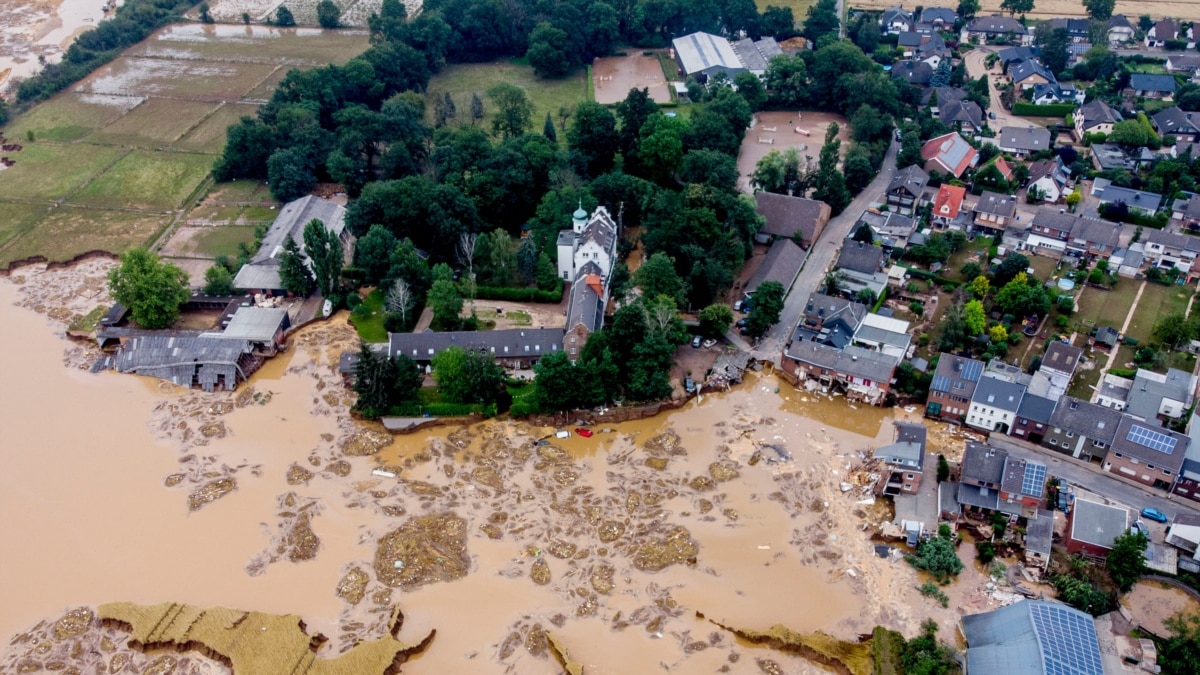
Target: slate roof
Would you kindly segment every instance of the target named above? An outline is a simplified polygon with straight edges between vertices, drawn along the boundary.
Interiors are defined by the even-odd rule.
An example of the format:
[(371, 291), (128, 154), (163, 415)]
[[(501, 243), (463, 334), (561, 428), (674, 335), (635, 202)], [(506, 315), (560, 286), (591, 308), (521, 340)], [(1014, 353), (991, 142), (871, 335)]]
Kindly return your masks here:
[(1080, 358), (1083, 354), (1083, 349), (1057, 340), (1049, 345), (1042, 359), (1041, 368), (1049, 368), (1072, 375), (1077, 366)]
[(1027, 393), (1022, 399), (1016, 415), (1019, 417), (1043, 424), (1049, 423), (1057, 404), (1057, 400)]
[(977, 129), (982, 127), (983, 112), (979, 105), (973, 101), (961, 100), (963, 101), (952, 101), (944, 105), (939, 103), (938, 119), (944, 124), (949, 125), (956, 123), (968, 124)]
[(1176, 70), (1185, 71), (1193, 71), (1200, 68), (1200, 55), (1192, 54), (1172, 54), (1167, 56), (1167, 60), (1170, 67)]
[(921, 44), (924, 36), (920, 33), (912, 31), (905, 31), (898, 34), (897, 44), (901, 47), (919, 47)]
[(1178, 107), (1171, 107), (1162, 110), (1152, 116), (1153, 123), (1161, 135), (1174, 135), (1183, 134), (1194, 135), (1200, 133), (1200, 115), (1184, 111)]
[(1103, 675), (1101, 656), (1094, 620), (1090, 615), (1063, 604), (1044, 600), (1024, 600), (989, 612), (962, 617), (962, 629), (968, 645), (965, 671), (975, 675), (1011, 675), (1018, 672), (1027, 675)]
[(982, 375), (984, 364), (980, 361), (947, 353), (942, 353), (939, 358), (938, 364), (931, 382), (930, 390), (961, 396), (969, 400), (973, 394), (977, 383)]
[(1008, 73), (1014, 83), (1019, 84), (1031, 77), (1035, 75), (1039, 75), (1049, 82), (1053, 83), (1057, 81), (1053, 73), (1036, 59), (1031, 58), (1012, 63), (1009, 67)]
[(889, 194), (896, 190), (901, 188), (915, 198), (921, 196), (930, 178), (929, 174), (917, 165), (911, 165), (896, 172), (890, 182), (887, 190)]
[(1100, 124), (1114, 124), (1121, 121), (1121, 116), (1105, 102), (1099, 99), (1095, 99), (1086, 103), (1076, 110), (1074, 115), (1076, 120), (1084, 119), (1082, 127), (1086, 131)]
[(856, 329), (869, 310), (866, 306), (850, 299), (830, 296), (819, 293), (811, 293), (805, 305), (805, 316), (816, 322), (826, 322), (841, 316), (852, 329)]
[(958, 217), (966, 192), (966, 188), (962, 186), (955, 186), (943, 183), (934, 199), (932, 215), (952, 220)]
[(437, 354), (454, 345), (466, 349), (480, 349), (500, 357), (528, 357), (561, 351), (565, 332), (562, 328), (547, 329), (516, 329), (485, 331), (426, 332), (416, 333), (389, 333), (388, 356), (393, 357), (403, 354), (416, 361), (428, 362)]
[(912, 237), (918, 222), (910, 217), (902, 215), (894, 211), (880, 213), (869, 211), (863, 211), (851, 232), (855, 231), (864, 224), (871, 228), (877, 241), (886, 247), (895, 247), (902, 244), (901, 239), (906, 239)]
[(929, 64), (923, 61), (904, 61), (894, 65), (891, 72), (892, 77), (905, 80), (910, 84), (918, 86), (928, 85), (931, 81), (933, 76), (933, 67)]
[(1119, 411), (1068, 396), (1060, 401), (1050, 419), (1049, 426), (1072, 432), (1079, 435), (1111, 445), (1122, 417)]
[(813, 342), (793, 342), (787, 350), (787, 356), (803, 363), (822, 368), (844, 375), (853, 376), (879, 383), (889, 383), (899, 360), (894, 357), (854, 346), (839, 350)]
[(1085, 19), (1065, 18), (1052, 18), (1049, 22), (1055, 29), (1060, 28), (1067, 30), (1070, 35), (1080, 37), (1089, 36), (1089, 21)]
[(1021, 400), (1025, 393), (1026, 386), (1019, 383), (1006, 381), (995, 377), (983, 377), (977, 385), (971, 401), (978, 404), (1014, 413), (1019, 409)]
[(894, 6), (884, 10), (881, 15), (881, 21), (884, 26), (888, 25), (896, 21), (904, 21), (910, 25), (914, 22), (912, 16), (900, 6)]
[(321, 220), (329, 231), (340, 237), (345, 227), (345, 208), (329, 200), (309, 195), (284, 205), (264, 236), (259, 249), (247, 264), (242, 266), (234, 280), (234, 288), (278, 290), (283, 288), (278, 272), (280, 255), (288, 238), (292, 238), (303, 252), (303, 230), (306, 224), (315, 218)]
[(1077, 498), (1072, 513), (1070, 539), (1110, 549), (1116, 537), (1125, 533), (1129, 526), (1129, 513), (1126, 508), (1108, 505), (1080, 498)]
[(1110, 184), (1101, 191), (1099, 197), (1102, 202), (1109, 202), (1113, 203), (1122, 202), (1131, 208), (1136, 208), (1152, 212), (1157, 210), (1161, 203), (1162, 196), (1154, 193), (1132, 189)]
[(1095, 339), (1097, 343), (1112, 347), (1116, 346), (1120, 340), (1120, 333), (1115, 328), (1108, 326), (1102, 326), (1097, 328)]
[(981, 194), (979, 199), (974, 209), (974, 213), (983, 213), (1012, 218), (1015, 212), (1016, 205), (1014, 197), (985, 190)]
[(731, 47), (738, 58), (743, 68), (753, 71), (767, 71), (769, 59), (784, 53), (773, 37), (765, 37), (757, 41), (748, 38), (731, 43)]
[(1016, 458), (1010, 456), (1005, 462), (1001, 484), (1001, 490), (1006, 493), (1023, 495), (1040, 499), (1044, 496), (1047, 466), (1043, 463), (1030, 460)]
[(1015, 46), (1002, 49), (997, 53), (999, 62), (1004, 63), (1018, 61), (1033, 58), (1040, 56), (1040, 49), (1035, 46)]
[(838, 268), (851, 270), (868, 274), (873, 274), (879, 271), (881, 262), (883, 258), (883, 249), (873, 245), (846, 239), (836, 264)]
[(761, 191), (755, 194), (756, 211), (764, 217), (765, 222), (760, 232), (779, 237), (789, 238), (799, 232), (804, 241), (812, 242), (829, 217), (828, 212), (829, 207), (823, 202), (809, 199)]
[(925, 7), (920, 16), (920, 22), (931, 24), (939, 20), (946, 24), (953, 24), (958, 16), (955, 10), (945, 7)]
[(1095, 246), (1113, 250), (1119, 241), (1120, 235), (1120, 224), (1090, 218), (1078, 217), (1071, 229), (1069, 245), (1074, 244), (1078, 245), (1082, 242), (1088, 242)]
[(1146, 242), (1160, 245), (1165, 249), (1179, 251), (1188, 250), (1186, 251), (1200, 252), (1200, 238), (1162, 230), (1151, 230), (1146, 238)]
[[(1041, 160), (1029, 164), (1029, 182), (1033, 183), (1045, 177), (1051, 177), (1058, 184), (1058, 180), (1055, 174), (1058, 168), (1058, 164), (1057, 160)], [(1069, 232), (1069, 228), (1063, 232)]]
[(966, 89), (955, 87), (933, 87), (921, 91), (921, 102), (922, 106), (929, 105), (934, 96), (939, 107), (952, 101), (965, 99), (967, 94)]
[(1176, 89), (1176, 82), (1174, 77), (1170, 75), (1158, 74), (1135, 73), (1130, 75), (1129, 88), (1138, 91), (1150, 91), (1164, 93), (1174, 93)]
[(1033, 127), (1020, 127), (1006, 126), (1001, 129), (997, 139), (997, 145), (1002, 149), (1012, 148), (1021, 151), (1027, 151), (1032, 152), (1046, 149), (1052, 147), (1049, 129)]
[(964, 482), (969, 480), (975, 483), (991, 484), (999, 486), (1003, 478), (1004, 468), (1008, 455), (1005, 450), (974, 441), (967, 441), (961, 463), (961, 477)]
[(746, 288), (749, 292), (753, 292), (763, 283), (767, 281), (774, 281), (779, 283), (784, 287), (785, 293), (791, 288), (806, 258), (806, 252), (790, 238), (780, 238), (773, 242), (759, 267), (747, 284)]
[(963, 483), (958, 483), (957, 488), (956, 500), (958, 504), (965, 506), (971, 506), (991, 510), (996, 510), (999, 502), (999, 490)]
[(957, 133), (952, 132), (945, 135), (928, 140), (922, 147), (921, 155), (923, 160), (936, 163), (938, 170), (960, 176), (969, 167), (974, 165), (978, 158), (978, 152), (964, 139)]
[[(1058, 208), (1047, 206), (1042, 206), (1035, 213), (1034, 219), (1032, 221), (1032, 226), (1045, 228), (1068, 235), (1076, 224), (1077, 218), (1074, 214), (1060, 213)], [(1033, 180), (1031, 170), (1031, 181)]]
[(589, 283), (589, 276), (599, 282), (601, 269), (594, 261), (589, 261), (578, 270), (576, 278), (571, 286), (566, 329), (570, 330), (582, 324), (590, 332), (595, 332), (602, 327), (604, 315), (604, 305), (605, 299), (602, 294), (603, 288), (597, 289), (597, 284)]
[(996, 15), (989, 15), (975, 18), (966, 25), (966, 31), (993, 34), (1002, 34), (1011, 33), (1015, 35), (1026, 35), (1026, 28), (1015, 18)]
[(1159, 40), (1174, 40), (1180, 31), (1176, 23), (1168, 19), (1162, 19), (1153, 25), (1149, 32), (1154, 32), (1154, 39)]
[(1194, 381), (1192, 374), (1175, 368), (1169, 368), (1165, 375), (1139, 368), (1136, 372), (1127, 402), (1126, 413), (1155, 423), (1162, 400), (1166, 398), (1180, 402), (1186, 407), (1192, 402)]

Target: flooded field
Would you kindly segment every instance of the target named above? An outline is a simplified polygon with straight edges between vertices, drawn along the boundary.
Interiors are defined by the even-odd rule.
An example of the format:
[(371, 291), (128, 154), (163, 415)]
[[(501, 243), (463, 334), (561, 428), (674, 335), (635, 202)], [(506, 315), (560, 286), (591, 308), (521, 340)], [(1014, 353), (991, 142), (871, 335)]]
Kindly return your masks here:
[[(942, 609), (917, 594), (920, 578), (905, 564), (875, 557), (868, 535), (891, 511), (839, 486), (861, 463), (862, 451), (892, 441), (892, 411), (849, 408), (843, 401), (803, 396), (766, 375), (662, 417), (614, 426), (592, 437), (536, 442), (554, 430), (501, 420), (396, 438), (348, 418), (349, 397), (335, 371), (336, 357), (355, 340), (343, 317), (299, 331), (286, 354), (268, 364), (237, 392), (209, 395), (135, 377), (82, 372), (94, 350), (59, 338), (66, 322), (104, 301), (105, 261), (90, 261), (62, 272), (23, 268), (0, 282), (0, 367), (22, 392), (0, 409), (7, 433), (0, 482), (0, 539), (6, 543), (5, 574), (0, 575), (0, 635), (18, 637), (0, 649), (0, 673), (58, 660), (87, 672), (119, 655), (140, 672), (153, 672), (152, 656), (128, 649), (127, 635), (87, 613), (108, 602), (175, 603), (301, 616), (309, 633), (328, 636), (317, 657), (329, 660), (361, 641), (386, 637), (396, 607), (406, 617), (394, 639), (409, 645), (437, 635), (402, 672), (553, 672), (557, 667), (547, 645), (556, 640), (591, 673), (644, 672), (655, 664), (666, 670), (760, 672), (757, 659), (769, 659), (787, 672), (822, 672), (800, 658), (743, 643), (708, 620), (757, 630), (776, 623), (851, 640), (880, 623), (910, 634), (930, 615), (951, 635), (956, 608)], [(223, 665), (189, 654), (197, 672), (226, 672)], [(55, 622), (72, 610), (65, 638)]]

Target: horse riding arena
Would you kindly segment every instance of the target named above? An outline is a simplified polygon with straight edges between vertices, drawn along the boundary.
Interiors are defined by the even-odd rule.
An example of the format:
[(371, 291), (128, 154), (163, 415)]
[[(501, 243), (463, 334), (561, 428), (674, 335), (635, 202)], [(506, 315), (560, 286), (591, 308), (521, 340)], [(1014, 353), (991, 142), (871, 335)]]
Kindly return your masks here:
[(790, 148), (796, 148), (802, 160), (806, 156), (810, 157), (814, 166), (824, 143), (826, 133), (832, 123), (839, 124), (838, 138), (842, 141), (841, 152), (843, 157), (848, 149), (849, 139), (849, 127), (845, 118), (835, 114), (813, 111), (763, 111), (755, 114), (742, 142), (738, 160), (739, 185), (748, 192), (752, 190), (749, 184), (749, 178), (760, 160), (772, 150), (784, 151)]
[(607, 105), (615, 104), (625, 99), (631, 89), (648, 89), (650, 97), (659, 104), (671, 102), (669, 85), (658, 57), (654, 55), (639, 54), (630, 56), (597, 58), (593, 63), (592, 74), (596, 102)]

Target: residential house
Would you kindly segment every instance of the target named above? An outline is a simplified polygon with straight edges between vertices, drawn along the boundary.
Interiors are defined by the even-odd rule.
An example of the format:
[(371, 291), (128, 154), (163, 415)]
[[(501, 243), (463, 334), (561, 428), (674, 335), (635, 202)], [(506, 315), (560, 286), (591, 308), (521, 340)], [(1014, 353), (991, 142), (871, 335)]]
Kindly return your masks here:
[(1171, 107), (1162, 110), (1152, 116), (1153, 123), (1155, 128), (1161, 136), (1173, 135), (1178, 141), (1193, 142), (1200, 142), (1200, 113), (1188, 112), (1184, 111), (1178, 107)]
[(543, 356), (562, 351), (565, 332), (563, 328), (543, 329), (507, 329), (506, 330), (402, 333), (389, 333), (387, 354), (390, 359), (403, 355), (422, 365), (428, 365), (436, 355), (452, 347), (485, 352), (506, 368), (529, 368)]
[(926, 7), (921, 13), (919, 19), (920, 23), (929, 25), (938, 31), (944, 31), (953, 28), (954, 25), (958, 18), (957, 12), (953, 9), (945, 7)]
[(1122, 418), (1112, 445), (1104, 459), (1102, 466), (1104, 470), (1129, 480), (1160, 489), (1170, 489), (1181, 471), (1189, 443), (1188, 437), (1173, 431), (1139, 421), (1125, 414)]
[(930, 385), (926, 415), (943, 421), (962, 422), (967, 415), (970, 402), (984, 369), (983, 362), (973, 359), (946, 353), (941, 353)]
[(1069, 396), (1062, 398), (1052, 415), (1041, 445), (1075, 457), (1087, 460), (1093, 457), (1103, 457), (1114, 439), (1121, 417), (1121, 412)]
[(1068, 66), (1073, 66), (1091, 48), (1090, 23), (1087, 19), (1075, 18), (1068, 19), (1064, 18), (1052, 18), (1049, 23), (1055, 29), (1065, 29), (1069, 40), (1066, 46), (1069, 55)]
[(1032, 443), (1040, 443), (1044, 437), (1057, 403), (1058, 399), (1045, 397), (1028, 392), (1022, 399), (1009, 434), (1013, 436), (1019, 437)]
[(968, 646), (962, 670), (973, 675), (989, 675), (1070, 673), (1074, 675), (1103, 675), (1105, 671), (1095, 621), (1092, 616), (1060, 602), (1045, 600), (1024, 600), (991, 611), (961, 617), (961, 630)]
[(966, 441), (960, 467), (960, 479), (957, 497), (957, 502), (964, 507), (994, 511), (998, 509), (1000, 488), (1004, 477), (1004, 467), (1009, 455), (1005, 450), (974, 441)]
[(1166, 71), (1173, 74), (1182, 74), (1194, 82), (1200, 80), (1200, 55), (1192, 54), (1186, 54), (1172, 53), (1167, 55), (1166, 60)]
[(1053, 511), (1039, 509), (1037, 518), (1027, 520), (1025, 536), (1025, 550), (1024, 559), (1026, 566), (1040, 569), (1044, 572), (1048, 567), (1052, 550), (1055, 515)]
[(1181, 158), (1185, 157), (1200, 158), (1200, 143), (1182, 142), (1177, 142), (1171, 149), (1172, 156)]
[(808, 253), (791, 239), (777, 239), (771, 245), (755, 273), (747, 283), (745, 287), (748, 294), (754, 292), (764, 282), (771, 281), (779, 283), (784, 289), (786, 294), (793, 286)]
[(882, 248), (868, 243), (847, 239), (844, 243), (834, 268), (843, 270), (859, 272), (865, 274), (872, 274), (881, 271), (884, 254)]
[(1113, 125), (1121, 120), (1121, 116), (1100, 98), (1086, 103), (1076, 110), (1074, 114), (1075, 130), (1075, 135), (1078, 140), (1082, 140), (1085, 133), (1095, 134), (1099, 133), (1108, 134), (1112, 132)]
[(923, 168), (927, 171), (935, 171), (958, 178), (969, 168), (975, 166), (978, 161), (978, 152), (964, 139), (957, 133), (952, 132), (926, 141), (922, 147), (921, 156), (925, 163)]
[(1008, 433), (1026, 390), (1026, 385), (984, 375), (977, 384), (968, 410), (967, 425), (990, 432)]
[(1092, 194), (1097, 197), (1100, 205), (1123, 203), (1131, 213), (1137, 213), (1148, 216), (1154, 214), (1162, 203), (1162, 196), (1158, 194), (1114, 185), (1104, 179), (1097, 178), (1093, 183)]
[(608, 302), (612, 271), (617, 259), (618, 226), (604, 206), (598, 206), (590, 217), (581, 207), (572, 214), (572, 230), (561, 232), (558, 239), (559, 271), (572, 280), (568, 298), (566, 332), (562, 344), (571, 360), (577, 359), (589, 337), (603, 326), (605, 308)]
[(1195, 237), (1167, 231), (1154, 229), (1147, 231), (1144, 243), (1144, 255), (1149, 262), (1162, 269), (1174, 268), (1193, 277), (1192, 269), (1197, 263), (1197, 259), (1200, 254), (1200, 239)]
[(1032, 221), (1026, 241), (1027, 248), (1039, 254), (1058, 255), (1065, 253), (1071, 230), (1075, 225), (1077, 217), (1071, 214), (1066, 214), (1064, 210), (1053, 207), (1043, 206), (1038, 209)]
[(954, 51), (948, 47), (944, 39), (936, 32), (925, 36), (926, 38), (915, 50), (911, 58), (927, 63), (936, 70), (942, 61), (946, 59), (953, 59)]
[(793, 239), (799, 237), (801, 245), (806, 249), (810, 249), (829, 221), (831, 214), (830, 206), (823, 202), (804, 198), (761, 191), (755, 194), (756, 212), (764, 218), (764, 224), (756, 235), (756, 240), (765, 244), (773, 238), (784, 238)]
[(1084, 353), (1084, 349), (1057, 340), (1050, 343), (1039, 365), (1039, 371), (1044, 371), (1059, 375), (1068, 379), (1072, 377)]
[(1130, 524), (1129, 513), (1126, 508), (1078, 498), (1068, 516), (1066, 547), (1068, 554), (1080, 554), (1097, 557), (1105, 557), (1112, 548), (1116, 538), (1127, 533)]
[(960, 218), (963, 203), (966, 193), (966, 187), (943, 184), (939, 189), (935, 197), (931, 212), (931, 221), (936, 229), (965, 229)]
[(982, 109), (975, 101), (963, 100), (958, 100), (939, 104), (937, 116), (942, 123), (967, 134), (976, 135), (982, 131), (984, 124), (984, 118)]
[(740, 72), (750, 72), (762, 76), (765, 72), (770, 58), (783, 52), (773, 38), (768, 37), (757, 41), (749, 40), (732, 43), (724, 37), (703, 32), (696, 32), (672, 40), (677, 59), (684, 73), (702, 82), (722, 72), (731, 79)]
[(1136, 30), (1134, 26), (1124, 14), (1118, 14), (1110, 17), (1108, 21), (1108, 33), (1107, 35), (1110, 48), (1118, 48), (1123, 45), (1133, 41)]
[(1077, 104), (1082, 103), (1086, 96), (1086, 92), (1070, 84), (1061, 84), (1056, 83), (1038, 84), (1033, 87), (1033, 103), (1039, 105), (1064, 104)]
[(1131, 172), (1136, 172), (1140, 164), (1137, 158), (1131, 156), (1121, 146), (1105, 143), (1093, 143), (1090, 147), (1094, 165), (1101, 171), (1125, 170)]
[(896, 172), (889, 184), (886, 195), (886, 201), (888, 208), (904, 215), (911, 215), (916, 207), (920, 206), (920, 201), (930, 178), (928, 173), (917, 165), (911, 165)]
[(806, 303), (803, 318), (793, 335), (792, 342), (813, 341), (839, 350), (850, 344), (854, 334), (869, 311), (866, 306), (849, 299), (830, 296), (818, 293), (812, 293)]
[(1004, 179), (1011, 182), (1014, 176), (1013, 170), (1007, 161), (1003, 156), (997, 155), (990, 164), (994, 165)]
[(933, 68), (930, 64), (923, 61), (903, 61), (893, 65), (891, 72), (893, 78), (905, 80), (911, 85), (921, 87), (925, 87), (929, 86), (932, 80), (934, 72)]
[(1032, 34), (1016, 18), (997, 15), (989, 16), (977, 16), (963, 27), (960, 37), (962, 42), (989, 43), (1010, 42), (1025, 45), (1032, 44)]
[(1006, 126), (1001, 129), (995, 142), (1000, 150), (1020, 157), (1053, 147), (1052, 146), (1050, 133), (1048, 129), (1030, 126), (1025, 128), (1010, 126)]
[[(1045, 501), (1045, 486), (1047, 475), (1047, 466), (1040, 462), (1009, 456), (1005, 461), (1001, 482), (998, 506), (1002, 512), (1020, 516), (1032, 520), (1038, 517), (1039, 507), (1043, 506)], [(1019, 513), (1013, 514), (1013, 510)]]
[(1159, 373), (1139, 368), (1136, 372), (1130, 389), (1125, 408), (1125, 414), (1136, 419), (1156, 425), (1179, 420), (1194, 401), (1197, 384), (1196, 376), (1186, 371), (1170, 367), (1166, 374)]
[(865, 316), (862, 322), (854, 334), (853, 345), (901, 359), (907, 358), (912, 337), (909, 331), (909, 322), (872, 313)]
[(1030, 176), (1027, 185), (1027, 190), (1036, 188), (1044, 201), (1054, 203), (1065, 197), (1067, 193), (1067, 186), (1070, 179), (1068, 169), (1063, 163), (1061, 157), (1057, 156), (1053, 159), (1034, 162), (1029, 167)]
[(873, 273), (866, 273), (848, 269), (839, 270), (840, 277), (839, 292), (851, 297), (857, 296), (861, 291), (866, 290), (871, 292), (872, 296), (876, 298), (880, 297), (889, 284), (889, 277), (886, 272), (880, 271)]
[(1028, 59), (1040, 58), (1040, 48), (1031, 45), (1027, 46), (1023, 45), (1019, 46), (1007, 47), (997, 52), (998, 62), (1002, 68), (1006, 68), (1011, 63)]
[(1097, 389), (1096, 404), (1119, 411), (1123, 411), (1127, 405), (1129, 396), (1133, 386), (1133, 379), (1120, 377), (1107, 372), (1102, 378)]
[(288, 239), (294, 241), (308, 265), (308, 259), (304, 252), (303, 230), (311, 220), (319, 220), (327, 230), (337, 236), (345, 254), (349, 254), (353, 239), (345, 224), (345, 208), (331, 200), (309, 195), (285, 204), (263, 237), (258, 250), (248, 263), (242, 266), (234, 278), (233, 287), (250, 293), (271, 296), (288, 294), (279, 275), (280, 259)]
[(881, 15), (880, 24), (882, 33), (898, 35), (903, 32), (911, 31), (916, 23), (911, 15), (900, 6), (893, 6), (883, 11)]
[(1055, 76), (1039, 61), (1033, 58), (1015, 62), (1008, 66), (1008, 74), (1012, 83), (1021, 91), (1033, 88), (1037, 85), (1058, 84)]
[(1130, 74), (1129, 86), (1122, 92), (1125, 94), (1144, 98), (1169, 101), (1173, 99), (1176, 88), (1176, 82), (1174, 77), (1170, 75), (1138, 73)]
[(838, 349), (810, 341), (793, 341), (785, 348), (781, 366), (784, 371), (799, 380), (810, 381), (816, 386), (828, 390), (844, 392), (848, 400), (860, 401), (875, 405), (882, 405), (890, 388), (893, 375), (899, 359), (885, 354), (853, 346)]
[(1162, 19), (1151, 27), (1147, 32), (1145, 38), (1145, 46), (1153, 48), (1160, 48), (1165, 47), (1168, 41), (1182, 41), (1186, 43), (1186, 49), (1195, 49), (1195, 43), (1192, 39), (1192, 28), (1183, 29), (1176, 23), (1169, 19)]
[(906, 58), (911, 58), (919, 47), (931, 37), (914, 31), (906, 31), (900, 33), (897, 37), (897, 46), (903, 50), (903, 56)]
[(993, 232), (1003, 232), (1014, 218), (1016, 206), (1014, 197), (984, 190), (981, 195), (973, 211), (974, 215), (973, 225), (976, 229)]
[[(1174, 517), (1165, 534), (1165, 543), (1177, 548), (1189, 555), (1179, 555), (1178, 566), (1182, 570), (1194, 573), (1200, 572), (1200, 515), (1188, 513), (1178, 513)], [(1191, 498), (1191, 493), (1180, 492), (1182, 482), (1176, 486), (1176, 493)]]
[(894, 443), (874, 449), (872, 453), (873, 457), (881, 462), (881, 475), (878, 487), (881, 494), (892, 496), (900, 494), (916, 494), (921, 483), (926, 451), (927, 428), (922, 424), (895, 422)]
[(872, 230), (874, 242), (882, 247), (885, 252), (906, 248), (917, 226), (917, 221), (913, 218), (894, 211), (880, 212), (871, 208), (862, 213), (852, 232), (857, 232), (864, 224)]
[(1200, 230), (1200, 195), (1190, 193), (1186, 199), (1176, 199), (1172, 205), (1172, 220), (1177, 221), (1180, 228), (1193, 232)]
[(1120, 247), (1114, 250), (1110, 258), (1110, 267), (1116, 267), (1118, 276), (1134, 279), (1140, 274), (1145, 261), (1143, 254), (1144, 246), (1136, 245), (1130, 248)]
[[(1174, 493), (1196, 501), (1200, 501), (1200, 427), (1194, 414), (1187, 428), (1189, 440), (1189, 446), (1178, 479), (1173, 488)], [(1200, 555), (1195, 555), (1198, 551), (1193, 547), (1192, 552), (1197, 568), (1189, 571), (1200, 572)], [(1200, 517), (1198, 517), (1193, 526), (1200, 525)], [(1169, 529), (1167, 539), (1168, 543), (1172, 543)], [(1191, 541), (1200, 541), (1195, 538)]]

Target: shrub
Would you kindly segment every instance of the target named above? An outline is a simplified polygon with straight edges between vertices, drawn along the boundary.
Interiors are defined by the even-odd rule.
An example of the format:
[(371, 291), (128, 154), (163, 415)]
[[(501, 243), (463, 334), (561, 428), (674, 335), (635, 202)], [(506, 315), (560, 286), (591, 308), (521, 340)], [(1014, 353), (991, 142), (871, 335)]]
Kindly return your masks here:
[(551, 291), (544, 291), (534, 288), (491, 287), (485, 286), (477, 286), (475, 297), (479, 300), (498, 300), (520, 302), (549, 303), (554, 304), (561, 302), (563, 291), (563, 285), (560, 279), (555, 290)]
[(926, 582), (917, 588), (923, 596), (932, 598), (938, 601), (940, 605), (944, 608), (948, 607), (949, 598), (934, 582)]
[(987, 565), (995, 558), (995, 546), (990, 542), (980, 541), (975, 544), (977, 558), (980, 563)]
[(1077, 107), (1073, 104), (1058, 104), (1038, 105), (1021, 101), (1013, 103), (1012, 110), (1012, 114), (1020, 116), (1060, 117), (1064, 118), (1073, 112)]

